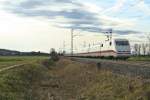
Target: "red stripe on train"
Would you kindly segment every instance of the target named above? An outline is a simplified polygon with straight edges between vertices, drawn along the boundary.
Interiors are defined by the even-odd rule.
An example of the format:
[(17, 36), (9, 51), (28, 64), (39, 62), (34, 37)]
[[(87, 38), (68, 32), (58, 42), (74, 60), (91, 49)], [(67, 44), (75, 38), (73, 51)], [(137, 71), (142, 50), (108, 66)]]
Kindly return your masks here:
[(111, 53), (109, 52), (118, 53), (113, 50), (107, 50), (105, 51), (98, 51), (94, 52), (82, 53), (76, 53), (79, 54), (88, 54), (91, 53), (89, 54), (94, 53)]

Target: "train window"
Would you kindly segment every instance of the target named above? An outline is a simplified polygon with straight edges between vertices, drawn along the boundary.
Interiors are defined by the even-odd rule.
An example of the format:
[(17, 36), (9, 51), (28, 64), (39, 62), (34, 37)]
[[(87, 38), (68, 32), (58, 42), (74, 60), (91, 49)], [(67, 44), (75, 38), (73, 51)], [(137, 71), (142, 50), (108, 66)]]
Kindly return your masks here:
[(127, 41), (116, 41), (116, 45), (129, 45), (129, 42)]
[(110, 47), (112, 44), (112, 42), (110, 42)]

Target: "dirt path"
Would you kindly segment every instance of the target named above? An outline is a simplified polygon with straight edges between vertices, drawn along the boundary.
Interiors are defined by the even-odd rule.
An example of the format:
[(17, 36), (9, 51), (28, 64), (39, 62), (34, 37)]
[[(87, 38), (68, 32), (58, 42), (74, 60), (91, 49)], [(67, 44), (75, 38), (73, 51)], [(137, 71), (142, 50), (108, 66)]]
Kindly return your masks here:
[(19, 67), (23, 65), (26, 65), (24, 64), (17, 64), (19, 65), (14, 65), (4, 68), (0, 69), (0, 72), (3, 72), (7, 70), (13, 69), (17, 67)]

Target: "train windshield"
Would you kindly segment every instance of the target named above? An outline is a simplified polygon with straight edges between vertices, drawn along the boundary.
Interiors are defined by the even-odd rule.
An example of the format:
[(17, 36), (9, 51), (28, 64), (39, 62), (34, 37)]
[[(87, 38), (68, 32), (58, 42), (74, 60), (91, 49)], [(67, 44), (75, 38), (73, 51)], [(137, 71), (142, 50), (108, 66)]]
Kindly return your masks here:
[(116, 45), (121, 46), (128, 46), (129, 44), (129, 42), (127, 41), (116, 41)]

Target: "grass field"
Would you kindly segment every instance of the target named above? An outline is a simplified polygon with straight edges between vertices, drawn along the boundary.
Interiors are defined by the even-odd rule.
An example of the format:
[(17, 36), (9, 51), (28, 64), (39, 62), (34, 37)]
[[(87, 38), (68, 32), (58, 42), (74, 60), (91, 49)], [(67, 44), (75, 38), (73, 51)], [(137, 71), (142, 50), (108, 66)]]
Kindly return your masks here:
[(7, 64), (8, 62), (12, 62), (11, 64), (26, 62), (27, 64), (23, 66), (0, 73), (0, 100), (150, 100), (150, 83), (143, 79), (139, 77), (132, 77), (117, 75), (113, 73), (110, 71), (102, 70), (98, 70), (96, 65), (91, 63), (92, 64), (85, 64), (77, 62), (72, 61), (67, 59), (62, 59), (57, 62), (53, 62), (49, 60), (47, 60), (47, 57), (1, 57), (1, 63), (3, 62)]
[[(18, 67), (14, 69), (7, 70), (3, 72), (0, 73), (0, 100), (37, 100), (34, 98), (38, 98), (40, 97), (36, 94), (36, 90), (39, 89), (38, 92), (42, 91), (39, 85), (38, 84), (45, 78), (47, 78), (46, 74), (48, 70), (47, 69), (47, 68), (42, 66), (41, 62), (47, 59), (48, 59), (48, 57), (38, 56), (31, 56), (33, 57), (25, 56), (17, 56), (15, 57), (0, 57), (0, 68), (8, 67), (8, 66), (25, 63), (25, 65)], [(35, 88), (37, 89), (34, 89)]]
[(39, 60), (46, 59), (49, 57), (41, 56), (0, 56), (0, 68), (2, 68), (14, 65), (28, 63), (33, 63)]
[[(133, 77), (123, 76), (115, 74), (110, 71), (102, 70), (98, 70), (96, 65), (94, 64), (84, 64), (76, 62), (69, 61), (67, 60), (62, 60), (64, 61), (59, 61), (56, 68), (52, 70), (51, 69), (52, 76), (57, 76), (56, 79), (62, 78), (59, 80), (57, 80), (58, 82), (54, 82), (58, 84), (59, 83), (60, 89), (53, 89), (53, 91), (57, 91), (55, 95), (56, 95), (56, 97), (60, 95), (65, 99), (62, 100), (150, 100), (150, 83), (148, 82), (147, 82), (141, 78), (137, 77)], [(62, 93), (63, 91), (63, 95)]]
[(150, 56), (133, 56), (128, 59), (130, 61), (150, 61)]

